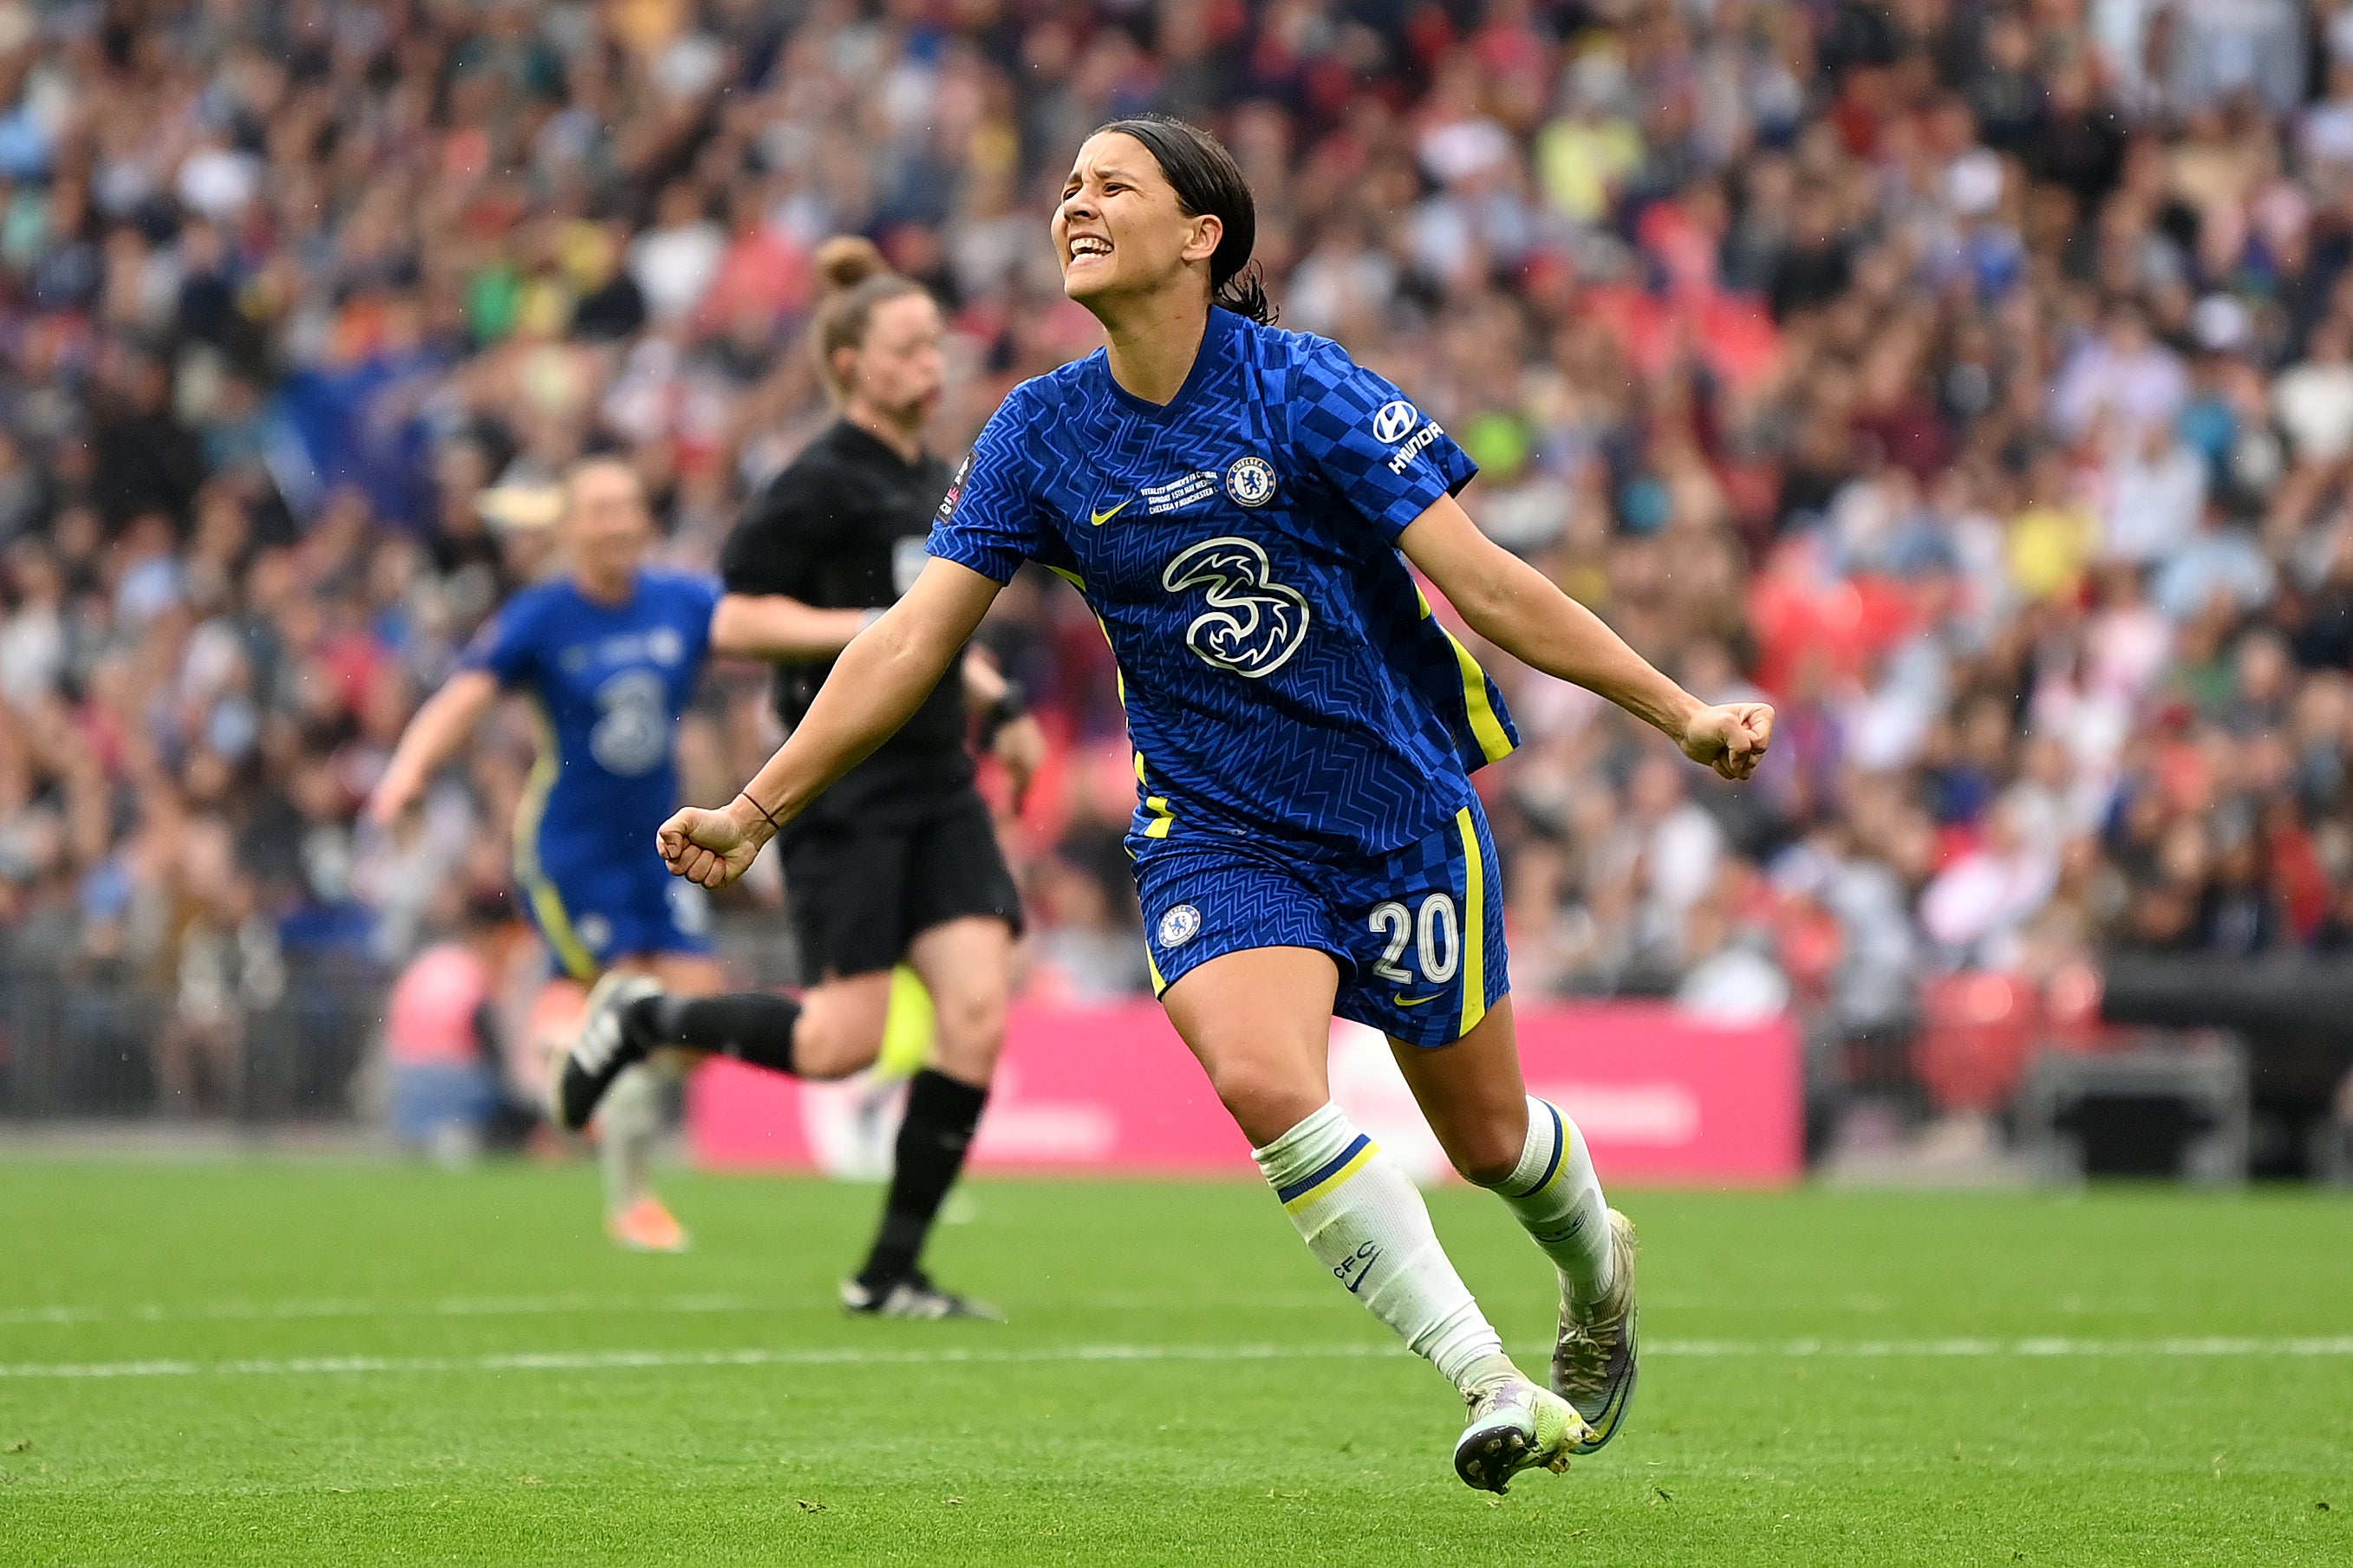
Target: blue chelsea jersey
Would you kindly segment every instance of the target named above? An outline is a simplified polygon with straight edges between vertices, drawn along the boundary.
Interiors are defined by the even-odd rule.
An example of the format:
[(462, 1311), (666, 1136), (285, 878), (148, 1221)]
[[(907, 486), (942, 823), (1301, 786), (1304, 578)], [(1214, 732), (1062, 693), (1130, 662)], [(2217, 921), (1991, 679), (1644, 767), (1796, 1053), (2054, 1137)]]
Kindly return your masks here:
[(519, 859), (560, 865), (629, 853), (653, 857), (655, 832), (678, 804), (673, 738), (708, 653), (710, 624), (720, 593), (715, 582), (691, 574), (650, 570), (640, 573), (628, 603), (613, 606), (587, 598), (568, 577), (539, 584), (512, 597), (479, 636), (464, 659), (467, 668), (488, 669), (503, 687), (528, 694), (542, 721), (541, 755), (515, 826)]
[(1213, 310), (1196, 363), (1175, 400), (1158, 407), (1118, 387), (1103, 352), (1018, 386), (985, 428), (944, 502), (928, 550), (1003, 583), (1031, 558), (1076, 584), (1104, 626), (1118, 664), (1140, 788), (1133, 835), (1145, 841), (1224, 833), (1322, 854), (1389, 853), (1428, 836), (1472, 799), (1468, 772), (1510, 752), (1518, 741), (1500, 694), (1472, 657), (1434, 617), (1396, 545), (1403, 530), (1440, 497), (1459, 490), (1477, 470), (1452, 438), (1388, 381), (1353, 363), (1338, 344)]

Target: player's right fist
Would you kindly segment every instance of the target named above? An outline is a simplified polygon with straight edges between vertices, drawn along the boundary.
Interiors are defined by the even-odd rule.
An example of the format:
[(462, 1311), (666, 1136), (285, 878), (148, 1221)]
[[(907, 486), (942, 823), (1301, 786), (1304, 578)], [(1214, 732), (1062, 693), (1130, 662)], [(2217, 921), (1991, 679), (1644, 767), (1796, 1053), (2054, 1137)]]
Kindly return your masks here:
[(671, 872), (708, 889), (723, 888), (738, 878), (749, 868), (765, 839), (740, 818), (734, 808), (740, 801), (720, 810), (683, 807), (668, 819), (658, 832), (658, 849)]

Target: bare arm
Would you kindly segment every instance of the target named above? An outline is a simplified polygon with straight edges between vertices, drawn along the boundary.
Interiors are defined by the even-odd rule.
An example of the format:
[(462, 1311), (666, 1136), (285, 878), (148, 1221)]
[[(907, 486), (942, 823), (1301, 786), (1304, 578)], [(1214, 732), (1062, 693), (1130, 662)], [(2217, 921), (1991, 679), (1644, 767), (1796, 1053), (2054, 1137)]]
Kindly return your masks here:
[(793, 735), (733, 800), (716, 811), (686, 807), (665, 823), (659, 835), (659, 850), (674, 873), (715, 889), (741, 875), (775, 831), (902, 726), (945, 675), (999, 591), (1001, 584), (969, 568), (934, 557), (906, 595), (845, 648)]
[[(1037, 720), (1023, 710), (997, 721), (987, 741), (989, 750), (1006, 768), (1012, 789), (1012, 809), (1017, 816), (1022, 811), (1031, 784), (1045, 762), (1048, 749), (1044, 733)], [(1012, 693), (1013, 684), (989, 651), (976, 645), (968, 647), (960, 670), (966, 709), (986, 718)]]
[(1010, 683), (989, 651), (976, 645), (968, 648), (961, 666), (961, 686), (967, 710), (983, 715), (1008, 694)]
[(713, 615), (710, 635), (713, 649), (720, 654), (773, 661), (822, 658), (839, 654), (869, 624), (869, 611), (818, 608), (786, 595), (727, 593), (722, 598)]
[(497, 700), (500, 689), (496, 678), (485, 669), (468, 669), (451, 678), (411, 719), (364, 808), (367, 820), (380, 826), (392, 826), (426, 786), (436, 771), (451, 757)]
[(1691, 757), (1728, 778), (1747, 778), (1769, 742), (1774, 710), (1760, 702), (1708, 707), (1647, 662), (1602, 621), (1538, 572), (1487, 538), (1453, 498), (1441, 498), (1405, 530), (1398, 542), (1409, 559), (1432, 581), (1479, 634), (1538, 670), (1595, 691), (1666, 733)]

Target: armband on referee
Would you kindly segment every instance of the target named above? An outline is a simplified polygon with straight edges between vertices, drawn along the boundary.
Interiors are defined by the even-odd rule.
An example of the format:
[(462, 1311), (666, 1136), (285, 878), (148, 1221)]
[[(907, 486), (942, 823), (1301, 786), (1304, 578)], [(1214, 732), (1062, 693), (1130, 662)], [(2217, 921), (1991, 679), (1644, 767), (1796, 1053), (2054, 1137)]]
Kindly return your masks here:
[(1004, 693), (983, 710), (981, 741), (984, 747), (993, 744), (998, 733), (1006, 725), (1027, 716), (1030, 710), (1027, 691), (1019, 682), (1008, 679)]

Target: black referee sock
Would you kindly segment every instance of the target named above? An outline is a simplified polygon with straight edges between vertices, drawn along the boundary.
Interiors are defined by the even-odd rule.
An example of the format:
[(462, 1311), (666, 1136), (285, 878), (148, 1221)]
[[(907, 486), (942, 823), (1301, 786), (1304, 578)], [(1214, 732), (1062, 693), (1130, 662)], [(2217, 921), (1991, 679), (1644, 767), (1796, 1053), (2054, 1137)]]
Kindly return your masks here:
[(639, 1038), (656, 1046), (682, 1046), (712, 1052), (786, 1075), (794, 1075), (794, 1029), (803, 1008), (798, 1001), (776, 992), (747, 992), (687, 998), (660, 994), (629, 1005), (623, 1024)]
[(959, 1174), (988, 1092), (927, 1068), (913, 1077), (896, 1144), (894, 1170), (881, 1227), (859, 1281), (878, 1289), (911, 1275), (943, 1200)]

